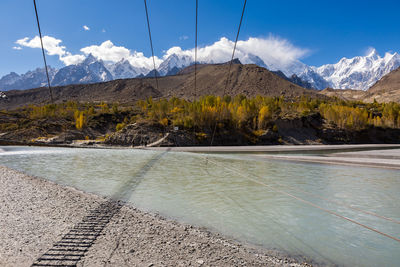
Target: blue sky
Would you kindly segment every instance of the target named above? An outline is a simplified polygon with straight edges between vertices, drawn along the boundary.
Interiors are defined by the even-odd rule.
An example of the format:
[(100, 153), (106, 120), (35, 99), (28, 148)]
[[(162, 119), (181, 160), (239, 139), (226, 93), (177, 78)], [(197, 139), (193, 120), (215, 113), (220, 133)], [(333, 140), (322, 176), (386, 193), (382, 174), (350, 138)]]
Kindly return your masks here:
[[(368, 48), (375, 47), (382, 56), (386, 51), (395, 52), (400, 51), (400, 23), (398, 19), (400, 3), (396, 1), (334, 1), (334, 5), (331, 1), (273, 1), (249, 0), (239, 40), (246, 40), (251, 37), (260, 38), (277, 38), (294, 49), (298, 49), (303, 52), (295, 54), (299, 60), (310, 65), (319, 65), (336, 62), (343, 57), (352, 57), (365, 54)], [(62, 41), (59, 45), (66, 46), (65, 50), (72, 54), (82, 53), (80, 49), (93, 45), (99, 45), (109, 39), (114, 45), (127, 48), (133, 51), (143, 52), (146, 57), (150, 55), (143, 1), (139, 0), (37, 0), (43, 35), (51, 36)], [(13, 49), (16, 41), (26, 37), (33, 38), (37, 33), (32, 0), (0, 0), (0, 76), (13, 71), (20, 73), (43, 65), (40, 50), (22, 46), (20, 50)], [(178, 46), (184, 49), (192, 49), (194, 42), (194, 13), (195, 1), (183, 0), (148, 0), (148, 4), (155, 51), (159, 58), (171, 47)], [(223, 36), (233, 41), (238, 23), (243, 2), (238, 0), (224, 1), (199, 0), (199, 46), (213, 45)], [(49, 64), (56, 67), (64, 66), (57, 55), (48, 56)], [(91, 30), (83, 30), (85, 24)]]

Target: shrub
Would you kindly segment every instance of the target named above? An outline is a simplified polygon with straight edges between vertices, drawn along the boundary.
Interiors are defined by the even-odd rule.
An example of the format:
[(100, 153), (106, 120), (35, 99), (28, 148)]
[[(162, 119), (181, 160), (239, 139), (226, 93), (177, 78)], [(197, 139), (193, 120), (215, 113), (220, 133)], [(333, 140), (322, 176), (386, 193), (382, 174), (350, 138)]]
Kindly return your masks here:
[(119, 131), (126, 127), (126, 123), (118, 123), (116, 126), (116, 131)]
[(166, 126), (168, 126), (168, 119), (167, 118), (163, 118), (158, 122), (161, 122), (159, 123), (165, 127)]

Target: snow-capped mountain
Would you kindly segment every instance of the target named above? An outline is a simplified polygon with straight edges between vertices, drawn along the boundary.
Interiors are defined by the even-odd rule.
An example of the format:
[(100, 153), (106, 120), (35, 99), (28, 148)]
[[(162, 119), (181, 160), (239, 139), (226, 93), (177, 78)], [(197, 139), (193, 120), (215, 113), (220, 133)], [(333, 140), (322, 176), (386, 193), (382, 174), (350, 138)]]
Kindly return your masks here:
[(308, 67), (302, 72), (298, 73), (298, 75), (300, 78), (301, 79), (310, 84), (311, 84), (312, 88), (322, 90), (328, 87), (333, 87), (333, 85), (326, 80), (319, 74), (316, 72), (315, 67)]
[[(316, 89), (324, 89), (328, 87), (339, 89), (353, 89), (366, 90), (374, 84), (382, 77), (400, 66), (400, 55), (396, 53), (386, 53), (384, 57), (381, 57), (376, 50), (372, 50), (367, 56), (359, 56), (352, 58), (342, 58), (337, 64), (328, 64), (318, 67), (308, 66), (297, 60), (285, 62), (279, 62), (275, 59), (271, 59), (267, 61), (263, 60), (258, 56), (250, 53), (240, 56), (239, 60), (245, 64), (255, 64), (268, 69), (276, 73), (280, 72), (290, 81), (304, 87), (312, 87)], [(117, 79), (140, 77), (154, 77), (154, 70), (142, 67), (135, 67), (127, 60), (122, 59), (121, 61), (114, 63), (110, 62), (106, 63), (89, 54), (83, 63), (67, 66), (58, 70), (49, 67), (49, 72), (51, 80), (53, 86), (70, 84), (102, 82)], [(38, 69), (19, 75), (14, 72), (4, 76), (0, 80), (0, 90), (4, 91), (14, 89), (28, 89), (47, 85), (47, 81), (44, 68)], [(177, 74), (181, 69), (194, 64), (193, 56), (174, 54), (170, 55), (161, 63), (157, 69), (157, 75), (163, 76)], [(210, 60), (200, 62), (211, 64), (224, 62)]]
[[(249, 53), (240, 59), (241, 62), (245, 64), (255, 64), (261, 67), (263, 67), (269, 69), (270, 69), (261, 58), (255, 55)], [(278, 71), (277, 69), (276, 71)]]
[(367, 56), (358, 56), (350, 59), (342, 58), (337, 64), (329, 64), (318, 67), (310, 67), (301, 73), (297, 73), (299, 77), (308, 82), (318, 89), (323, 89), (327, 87), (331, 87), (337, 89), (351, 89), (366, 90), (378, 81), (382, 77), (400, 66), (400, 55), (396, 53), (386, 53), (384, 57), (380, 56), (374, 48)]
[[(0, 80), (0, 90), (5, 91), (15, 89), (27, 89), (31, 88), (40, 87), (47, 85), (47, 78), (46, 73), (44, 68), (38, 68), (34, 70), (21, 75), (16, 74), (18, 73), (12, 72), (4, 76)], [(50, 79), (53, 79), (57, 71), (57, 70), (49, 66), (48, 65), (48, 70)]]
[(84, 83), (91, 83), (109, 81), (113, 79), (113, 77), (106, 67), (102, 61), (98, 61), (95, 57), (90, 54), (82, 63), (75, 65), (71, 65), (60, 69), (55, 76), (51, 83), (54, 86), (71, 84)]
[[(11, 72), (11, 73), (4, 76), (0, 79), (0, 86), (4, 91), (7, 90), (12, 89), (12, 86), (14, 84), (19, 80), (21, 79), (21, 76), (14, 72)], [(8, 87), (10, 87), (11, 85), (11, 88)]]
[(162, 76), (167, 75), (172, 75), (176, 74), (179, 70), (185, 67), (189, 66), (194, 63), (192, 62), (194, 61), (191, 56), (183, 55), (171, 54), (173, 55), (168, 56), (160, 65), (157, 70)]
[(149, 72), (149, 69), (143, 67), (141, 68), (132, 66), (128, 60), (123, 59), (115, 63), (111, 63), (106, 65), (106, 67), (109, 71), (113, 77), (113, 79), (118, 79), (133, 78), (138, 76), (141, 74), (145, 74)]

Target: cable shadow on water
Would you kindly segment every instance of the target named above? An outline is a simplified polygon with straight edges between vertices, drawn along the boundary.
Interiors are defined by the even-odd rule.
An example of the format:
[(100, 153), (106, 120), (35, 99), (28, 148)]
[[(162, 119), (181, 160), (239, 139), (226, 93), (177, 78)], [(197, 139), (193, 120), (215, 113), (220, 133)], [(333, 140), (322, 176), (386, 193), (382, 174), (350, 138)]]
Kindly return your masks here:
[(46, 252), (39, 257), (31, 266), (76, 266), (93, 244), (113, 217), (119, 212), (123, 205), (131, 196), (137, 187), (143, 180), (145, 176), (151, 169), (170, 149), (160, 153), (158, 153), (151, 158), (128, 180), (121, 184), (108, 200), (100, 204), (97, 208), (90, 210), (86, 216), (79, 222), (73, 226), (74, 227), (58, 241)]

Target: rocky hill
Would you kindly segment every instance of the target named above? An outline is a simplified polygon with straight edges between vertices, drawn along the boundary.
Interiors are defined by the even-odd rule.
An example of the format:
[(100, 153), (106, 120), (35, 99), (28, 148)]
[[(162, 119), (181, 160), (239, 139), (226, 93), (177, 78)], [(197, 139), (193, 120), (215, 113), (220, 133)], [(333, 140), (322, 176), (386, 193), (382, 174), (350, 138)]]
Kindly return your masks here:
[(370, 88), (367, 92), (365, 99), (367, 101), (373, 101), (375, 98), (379, 102), (390, 102), (388, 101), (400, 102), (400, 67), (386, 75)]

